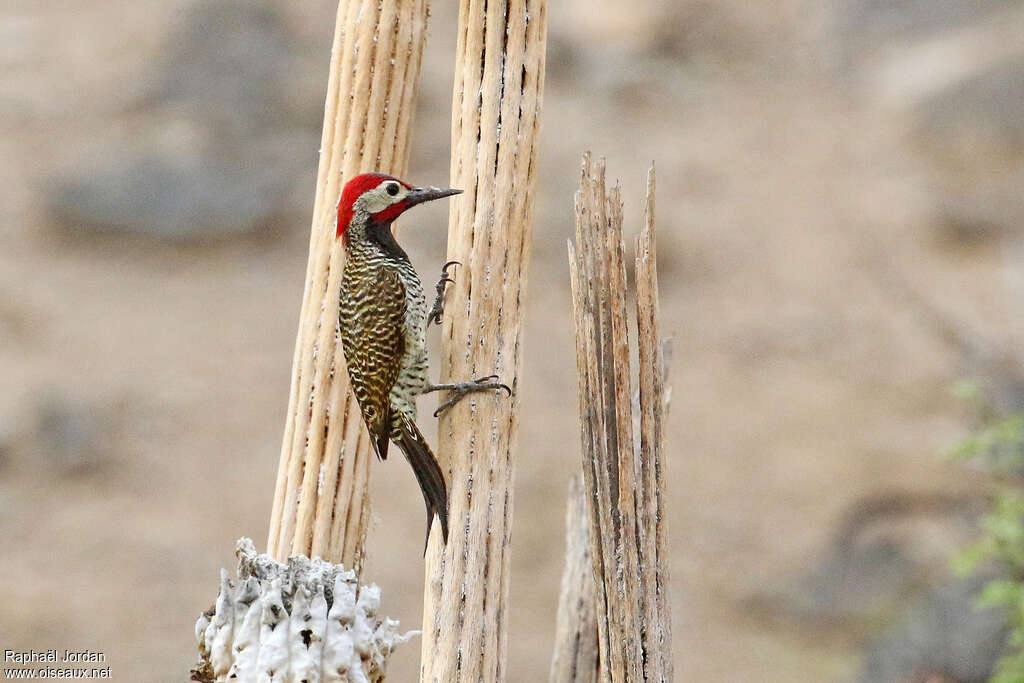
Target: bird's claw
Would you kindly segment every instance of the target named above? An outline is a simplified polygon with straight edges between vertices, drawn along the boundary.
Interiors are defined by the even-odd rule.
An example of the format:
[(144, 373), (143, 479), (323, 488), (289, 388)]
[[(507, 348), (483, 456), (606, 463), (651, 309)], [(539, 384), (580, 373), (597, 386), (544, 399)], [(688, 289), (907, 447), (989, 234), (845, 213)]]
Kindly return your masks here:
[(433, 416), (436, 418), (453, 406), (470, 393), (494, 389), (503, 390), (507, 392), (508, 397), (512, 396), (512, 390), (508, 385), (496, 381), (499, 375), (489, 375), (474, 379), (468, 382), (461, 383), (458, 388), (451, 389), (454, 395), (449, 399), (443, 403), (434, 411)]
[(442, 266), (442, 274), (435, 288), (436, 292), (435, 300), (427, 316), (427, 325), (434, 324), (440, 325), (442, 321), (444, 302), (444, 297), (447, 283), (455, 283), (455, 280), (449, 276), (448, 271), (449, 268), (456, 265), (462, 265), (457, 261), (449, 261)]
[(508, 385), (498, 382), (499, 376), (495, 374), (482, 377), (472, 380), (473, 383), (489, 389), (492, 388), (499, 388), (506, 391), (508, 397), (512, 397), (512, 390)]

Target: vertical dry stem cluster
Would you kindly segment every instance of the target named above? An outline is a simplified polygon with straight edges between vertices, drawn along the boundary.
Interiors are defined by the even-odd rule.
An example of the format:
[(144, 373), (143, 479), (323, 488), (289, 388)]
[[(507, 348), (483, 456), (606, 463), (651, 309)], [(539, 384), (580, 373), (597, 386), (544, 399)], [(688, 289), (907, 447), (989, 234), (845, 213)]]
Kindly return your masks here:
[(368, 510), (369, 443), (349, 383), (337, 337), (338, 299), (344, 252), (335, 236), (336, 204), (344, 180), (358, 173), (377, 170), (402, 176), (408, 160), (410, 127), (426, 30), (429, 0), (342, 0), (339, 5), (332, 54), (306, 280), (294, 358), (289, 404), (268, 541), (268, 553), (280, 561), (292, 555), (318, 556), (359, 569)]
[(596, 683), (599, 679), (599, 658), (597, 624), (594, 600), (594, 577), (592, 559), (590, 553), (590, 532), (587, 502), (580, 475), (576, 474), (570, 481), (566, 518), (566, 551), (565, 566), (562, 578), (553, 657), (549, 679), (551, 683)]
[[(462, 0), (460, 9), (453, 112), (451, 185), (466, 191), (454, 203), (449, 229), (448, 258), (463, 263), (449, 292), (443, 332), (442, 381), (461, 380), (495, 373), (514, 388), (521, 364), (521, 306), (530, 246), (535, 159), (545, 64), (546, 0)], [(427, 552), (421, 680), (451, 683), (460, 681), (485, 682), (506, 680), (507, 608), (513, 465), (512, 455), (517, 429), (517, 399), (494, 394), (475, 394), (445, 414), (439, 426), (439, 460), (449, 468), (451, 532), (447, 546), (442, 549), (436, 524)]]
[(664, 520), (664, 477), (662, 469), (662, 445), (664, 402), (663, 365), (658, 326), (658, 305), (653, 222), (654, 170), (648, 176), (645, 226), (637, 240), (636, 279), (639, 374), (639, 442), (634, 441), (633, 399), (626, 308), (626, 276), (622, 232), (622, 203), (618, 186), (606, 192), (604, 162), (592, 166), (589, 155), (584, 157), (582, 183), (576, 198), (576, 247), (569, 243), (570, 271), (576, 329), (584, 483), (588, 500), (591, 552), (594, 576), (601, 678), (607, 681), (669, 681), (672, 677), (670, 612), (667, 601), (667, 538)]

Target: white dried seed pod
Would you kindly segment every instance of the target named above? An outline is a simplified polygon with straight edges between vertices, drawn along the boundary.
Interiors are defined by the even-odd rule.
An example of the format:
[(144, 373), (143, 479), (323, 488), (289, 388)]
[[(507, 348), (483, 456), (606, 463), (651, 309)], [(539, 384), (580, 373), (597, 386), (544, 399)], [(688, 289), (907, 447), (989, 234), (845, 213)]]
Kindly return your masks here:
[(215, 675), (225, 675), (231, 667), (231, 645), (233, 638), (235, 609), (234, 608), (234, 592), (226, 571), (221, 569), (221, 588), (216, 603), (216, 610), (210, 626), (213, 630), (213, 638), (206, 641), (210, 652), (210, 661)]
[(294, 557), (285, 565), (257, 552), (251, 540), (242, 538), (237, 547), (239, 583), (234, 583), (222, 570), (220, 591), (213, 612), (202, 615), (195, 625), (201, 660), (193, 671), (193, 679), (205, 683), (378, 683), (384, 680), (387, 660), (395, 646), (410, 639), (419, 632), (399, 633), (397, 621), (378, 616), (380, 589), (374, 585), (359, 587), (353, 572), (316, 558)]
[(281, 675), (288, 667), (289, 654), (288, 649), (288, 614), (284, 607), (281, 591), (281, 576), (272, 579), (268, 590), (263, 591), (260, 598), (262, 605), (262, 616), (260, 630), (260, 645), (257, 666), (259, 670), (258, 683), (284, 683), (285, 678)]
[[(260, 624), (262, 613), (261, 603), (257, 596), (249, 601), (243, 617), (237, 622), (233, 647), (234, 651), (234, 661), (231, 670), (228, 675), (228, 680), (252, 680), (257, 675), (258, 667)], [(257, 589), (259, 582), (253, 582)]]

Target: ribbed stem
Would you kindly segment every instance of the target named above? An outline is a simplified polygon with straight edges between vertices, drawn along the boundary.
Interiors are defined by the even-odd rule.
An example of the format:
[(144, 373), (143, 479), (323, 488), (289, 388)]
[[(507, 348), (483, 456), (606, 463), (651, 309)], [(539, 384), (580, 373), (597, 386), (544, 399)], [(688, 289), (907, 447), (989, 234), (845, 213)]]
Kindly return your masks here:
[(280, 561), (297, 554), (316, 556), (359, 570), (368, 512), (369, 445), (357, 405), (351, 393), (337, 332), (339, 287), (344, 257), (343, 247), (335, 238), (336, 206), (344, 181), (361, 172), (374, 171), (403, 175), (408, 161), (410, 129), (428, 17), (428, 0), (342, 0), (339, 5), (332, 51), (306, 280), (294, 357), (290, 397), (268, 539), (268, 553)]
[[(451, 185), (466, 191), (454, 201), (449, 229), (448, 258), (464, 264), (450, 291), (444, 319), (441, 379), (445, 382), (460, 381), (493, 373), (515, 389), (521, 365), (522, 305), (531, 238), (532, 205), (540, 103), (543, 91), (546, 31), (546, 0), (462, 0), (460, 11), (453, 108)], [(447, 546), (442, 550), (436, 524), (427, 553), (421, 681), (478, 683), (506, 680), (507, 608), (512, 502), (513, 451), (518, 427), (516, 398), (495, 392), (471, 395), (444, 415), (439, 428), (439, 460), (449, 471), (451, 531)]]

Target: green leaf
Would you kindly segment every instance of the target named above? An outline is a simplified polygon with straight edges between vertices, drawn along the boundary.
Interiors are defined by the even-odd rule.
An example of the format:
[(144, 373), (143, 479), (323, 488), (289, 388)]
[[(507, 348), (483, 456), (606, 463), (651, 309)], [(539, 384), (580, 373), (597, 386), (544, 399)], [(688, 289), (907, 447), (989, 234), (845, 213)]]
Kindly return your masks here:
[(963, 548), (951, 558), (951, 569), (957, 576), (964, 577), (968, 576), (974, 572), (982, 562), (992, 558), (995, 554), (997, 549), (996, 545), (991, 537), (986, 536)]
[(1022, 587), (1021, 584), (1008, 580), (993, 580), (986, 584), (977, 602), (978, 607), (1013, 606), (1020, 600)]

